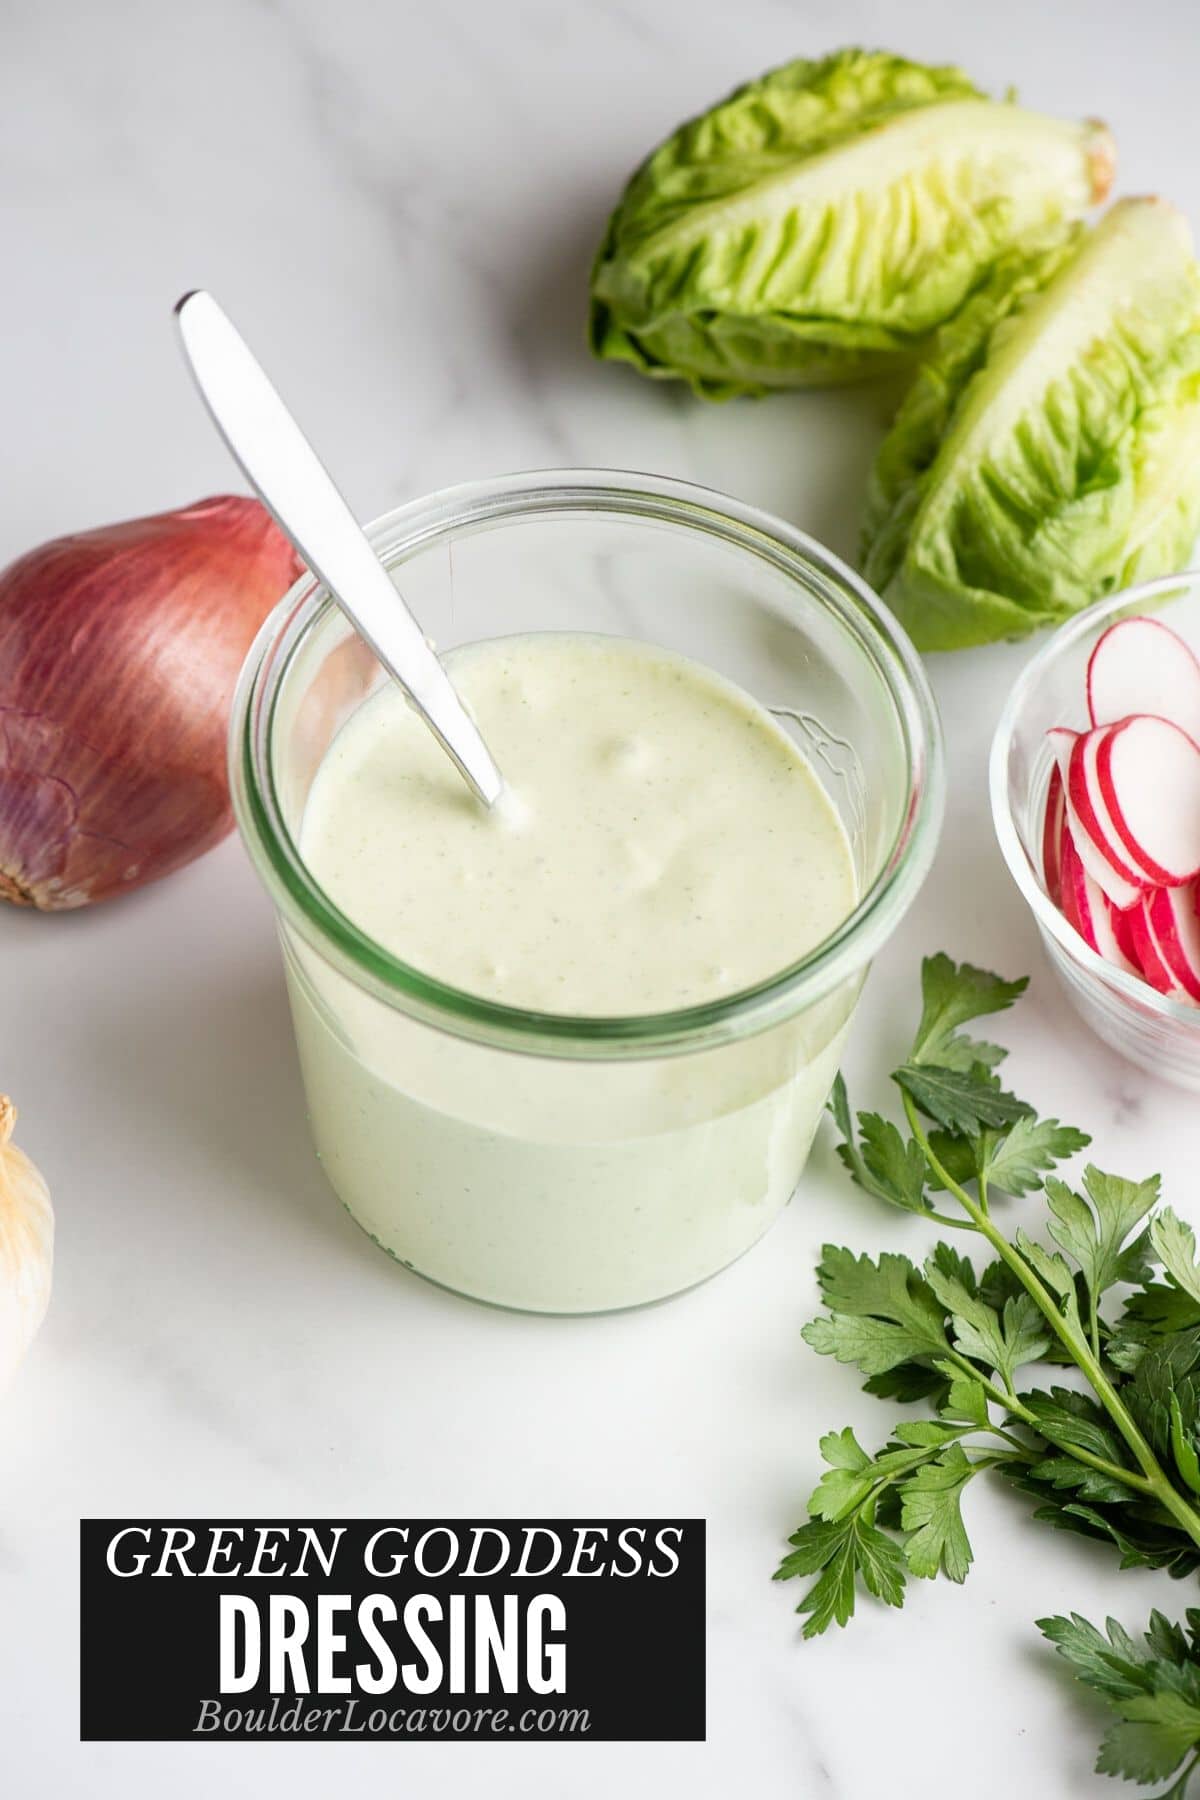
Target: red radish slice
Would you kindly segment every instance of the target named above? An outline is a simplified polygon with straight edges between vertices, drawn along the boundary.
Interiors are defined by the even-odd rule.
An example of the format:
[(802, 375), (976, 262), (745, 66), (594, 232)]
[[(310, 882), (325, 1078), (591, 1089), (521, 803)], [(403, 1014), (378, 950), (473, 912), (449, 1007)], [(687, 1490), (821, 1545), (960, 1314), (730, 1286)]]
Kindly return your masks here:
[(1100, 791), (1120, 841), (1130, 858), (1154, 875), (1157, 886), (1183, 885), (1200, 874), (1200, 747), (1178, 727), (1156, 716), (1140, 716), (1126, 720), (1104, 732), (1097, 743), (1096, 770)]
[(1119, 916), (1098, 885), (1089, 875), (1068, 832), (1064, 834), (1061, 846), (1064, 915), (1087, 944), (1101, 955), (1105, 961), (1130, 973), (1139, 973), (1138, 967), (1123, 951), (1113, 920)]
[(1141, 967), (1131, 921), (1141, 907), (1123, 911), (1114, 907), (1110, 903), (1111, 921), (1119, 949), (1134, 971), (1141, 974)]
[(1056, 762), (1052, 770), (1047, 793), (1042, 842), (1042, 864), (1044, 885), (1048, 896), (1057, 907), (1062, 905), (1061, 863), (1061, 843), (1065, 825), (1065, 796), (1061, 772)]
[(1160, 951), (1149, 920), (1145, 901), (1142, 906), (1132, 910), (1127, 916), (1137, 952), (1137, 960), (1143, 976), (1149, 985), (1160, 993), (1176, 998), (1183, 998), (1183, 991), (1175, 980)]
[(1133, 884), (1118, 873), (1091, 840), (1074, 810), (1068, 793), (1066, 800), (1066, 813), (1067, 825), (1079, 856), (1089, 874), (1116, 907), (1125, 910), (1139, 905), (1146, 889), (1143, 883)]
[(1155, 874), (1141, 866), (1126, 853), (1106, 802), (1096, 774), (1099, 745), (1111, 726), (1079, 735), (1071, 749), (1066, 776), (1068, 797), (1080, 824), (1091, 842), (1123, 881), (1135, 887), (1148, 890), (1156, 885)]
[(1075, 848), (1088, 873), (1115, 905), (1124, 910), (1139, 904), (1145, 883), (1132, 883), (1119, 873), (1092, 842), (1072, 803), (1069, 780), (1070, 756), (1079, 734), (1067, 728), (1054, 728), (1046, 733), (1056, 757), (1063, 784), (1066, 820)]
[(1092, 651), (1087, 670), (1087, 699), (1093, 726), (1115, 723), (1133, 714), (1155, 715), (1171, 722), (1200, 742), (1200, 663), (1187, 645), (1165, 625), (1153, 618), (1135, 617), (1119, 621), (1103, 634)]
[[(1121, 721), (1119, 725), (1103, 728), (1097, 747), (1095, 761), (1096, 780), (1110, 821), (1123, 848), (1129, 848), (1131, 840), (1127, 825), (1122, 814), (1114, 810), (1110, 802), (1113, 795), (1110, 764), (1112, 736), (1128, 721)], [(1171, 885), (1170, 872), (1157, 863), (1149, 860), (1148, 869), (1154, 887)]]
[(1055, 727), (1048, 730), (1046, 735), (1061, 773), (1065, 779), (1071, 750), (1081, 733), (1066, 727)]
[(1200, 923), (1186, 890), (1179, 888), (1157, 889), (1145, 902), (1146, 917), (1158, 951), (1175, 981), (1193, 1001), (1200, 1002)]
[(1115, 907), (1097, 886), (1095, 896), (1098, 906), (1094, 915), (1098, 951), (1104, 960), (1112, 966), (1131, 974), (1140, 975), (1140, 967), (1126, 949), (1126, 942), (1133, 943), (1125, 921), (1128, 916)]
[(1103, 634), (1088, 660), (1087, 693), (1092, 729), (1082, 734), (1062, 726), (1047, 733), (1056, 762), (1047, 790), (1042, 828), (1042, 870), (1047, 892), (1085, 943), (1114, 967), (1143, 977), (1156, 992), (1200, 1006), (1200, 659), (1168, 628), (1152, 618), (1123, 620)]
[(1096, 936), (1091, 925), (1091, 910), (1088, 900), (1086, 871), (1078, 855), (1070, 830), (1065, 828), (1060, 847), (1060, 857), (1062, 876), (1062, 910), (1068, 922), (1093, 949), (1097, 948)]

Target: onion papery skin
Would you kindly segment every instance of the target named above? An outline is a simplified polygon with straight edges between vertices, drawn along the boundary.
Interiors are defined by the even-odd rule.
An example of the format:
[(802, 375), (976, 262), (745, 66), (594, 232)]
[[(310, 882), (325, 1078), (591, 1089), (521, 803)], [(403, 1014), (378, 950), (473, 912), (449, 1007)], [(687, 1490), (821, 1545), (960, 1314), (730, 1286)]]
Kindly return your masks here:
[(292, 547), (257, 500), (220, 495), (186, 508), (54, 540), (16, 560), (0, 577), (0, 900), (51, 911), (76, 908), (131, 891), (183, 866), (226, 837), (233, 824), (226, 772), (226, 737), (236, 677), (260, 624), (303, 568)]
[(54, 1213), (46, 1183), (31, 1161), (11, 1141), (17, 1111), (8, 1097), (0, 1092), (0, 1397), (4, 1392), (44, 1318), (52, 1286), (54, 1243)]

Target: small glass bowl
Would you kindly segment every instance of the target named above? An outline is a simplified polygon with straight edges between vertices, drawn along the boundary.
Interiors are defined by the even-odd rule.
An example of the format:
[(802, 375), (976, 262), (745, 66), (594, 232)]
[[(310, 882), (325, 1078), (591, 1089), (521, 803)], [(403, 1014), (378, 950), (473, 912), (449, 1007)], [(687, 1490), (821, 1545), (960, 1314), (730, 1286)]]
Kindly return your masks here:
[(1185, 1088), (1200, 1091), (1200, 1008), (1160, 994), (1139, 978), (1111, 966), (1084, 942), (1046, 893), (1042, 865), (1042, 833), (1046, 796), (1054, 759), (1045, 733), (1054, 726), (1088, 727), (1085, 678), (1091, 650), (1104, 631), (1119, 618), (1146, 613), (1158, 615), (1200, 653), (1200, 571), (1189, 571), (1123, 590), (1090, 607), (1056, 631), (1030, 661), (1013, 688), (996, 728), (990, 758), (990, 796), (996, 834), (1005, 860), (1038, 925), (1051, 966), (1077, 1013), (1104, 1041), (1144, 1069)]

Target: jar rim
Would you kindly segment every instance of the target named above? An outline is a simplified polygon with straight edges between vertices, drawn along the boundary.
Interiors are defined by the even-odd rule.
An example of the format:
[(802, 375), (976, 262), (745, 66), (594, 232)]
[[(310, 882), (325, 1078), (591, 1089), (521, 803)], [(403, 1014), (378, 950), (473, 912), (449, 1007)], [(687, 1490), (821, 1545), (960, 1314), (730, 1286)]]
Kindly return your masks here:
[(388, 952), (341, 911), (309, 872), (287, 825), (277, 792), (271, 753), (276, 703), (293, 658), (335, 607), (324, 585), (306, 571), (268, 616), (248, 653), (235, 694), (230, 731), (230, 779), (236, 820), (253, 862), (282, 917), (329, 963), (387, 1004), (451, 1033), (516, 1051), (571, 1058), (618, 1058), (700, 1049), (763, 1029), (815, 1003), (866, 966), (913, 900), (933, 860), (944, 806), (944, 762), (940, 719), (923, 665), (902, 627), (862, 579), (814, 538), (757, 508), (697, 484), (633, 472), (586, 468), (530, 471), (451, 487), (388, 512), (364, 528), (389, 569), (441, 538), (481, 525), (574, 510), (647, 519), (714, 537), (803, 584), (873, 663), (899, 719), (907, 759), (904, 802), (892, 843), (857, 905), (833, 932), (787, 968), (737, 993), (669, 1012), (597, 1016), (538, 1012), (484, 998), (428, 975)]

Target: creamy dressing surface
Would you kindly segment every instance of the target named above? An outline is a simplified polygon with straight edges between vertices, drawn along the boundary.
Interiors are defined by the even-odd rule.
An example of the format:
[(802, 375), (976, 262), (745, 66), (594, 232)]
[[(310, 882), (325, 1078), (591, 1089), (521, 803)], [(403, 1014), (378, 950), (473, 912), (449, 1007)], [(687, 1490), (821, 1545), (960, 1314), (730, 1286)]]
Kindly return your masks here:
[[(835, 810), (798, 747), (756, 701), (705, 668), (650, 646), (616, 638), (551, 634), (472, 645), (447, 660), (513, 792), (502, 817), (484, 814), (396, 689), (380, 689), (344, 725), (315, 776), (302, 823), (301, 850), (316, 877), (346, 914), (395, 955), (452, 985), (529, 1009), (587, 1015), (647, 1013), (715, 999), (779, 973), (838, 925), (857, 899), (853, 855)], [(764, 1232), (794, 1190), (833, 1079), (861, 976), (770, 1029), (682, 1054), (602, 1060), (506, 1052), (430, 1026), (374, 998), (285, 929), (286, 965), (314, 1140), (330, 1181), (359, 1224), (404, 1264), (456, 1290), (512, 1307), (565, 1312), (603, 1310), (659, 1298), (703, 1279), (737, 1257)]]
[(737, 992), (779, 973), (831, 932), (855, 904), (855, 870), (841, 821), (799, 748), (765, 709), (714, 672), (653, 646), (613, 637), (547, 633), (474, 645), (447, 659), (455, 681), (506, 779), (508, 794), (491, 815), (474, 802), (451, 763), (396, 687), (382, 688), (345, 725), (320, 767), (305, 812), (300, 848), (312, 872), (341, 909), (383, 947), (425, 973), (473, 993), (527, 1009), (582, 1015), (650, 1013), (672, 1010)]

